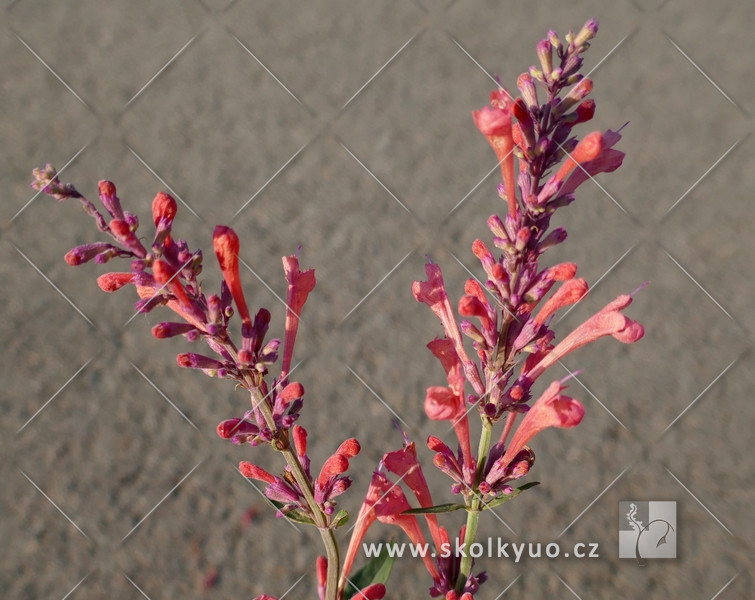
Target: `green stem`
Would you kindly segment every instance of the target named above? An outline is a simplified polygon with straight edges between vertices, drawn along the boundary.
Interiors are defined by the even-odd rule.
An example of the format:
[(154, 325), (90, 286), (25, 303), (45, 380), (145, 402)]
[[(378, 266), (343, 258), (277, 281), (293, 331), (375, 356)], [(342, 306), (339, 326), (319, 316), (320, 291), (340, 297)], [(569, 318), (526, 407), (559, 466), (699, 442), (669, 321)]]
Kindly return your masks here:
[(475, 484), (467, 514), (466, 526), (459, 574), (456, 584), (456, 590), (460, 595), (471, 573), (473, 560), (468, 551), (471, 545), (475, 541), (482, 504), (482, 500), (478, 490), (478, 487), (485, 469), (486, 458), (489, 452), (492, 435), (492, 423), (484, 417), (481, 422), (483, 426), (478, 448), (478, 465), (475, 480)]
[[(325, 547), (327, 562), (326, 600), (337, 600), (340, 565), (339, 549), (333, 531), (328, 525), (328, 519), (315, 499), (314, 491), (303, 467), (296, 454), (287, 443), (285, 448), (275, 448), (280, 451), (290, 468), (292, 474), (300, 489), (311, 512), (316, 525), (319, 531)], [(250, 386), (250, 393), (252, 398), (253, 406), (259, 407), (269, 428), (275, 432), (276, 428), (271, 409), (258, 386)]]

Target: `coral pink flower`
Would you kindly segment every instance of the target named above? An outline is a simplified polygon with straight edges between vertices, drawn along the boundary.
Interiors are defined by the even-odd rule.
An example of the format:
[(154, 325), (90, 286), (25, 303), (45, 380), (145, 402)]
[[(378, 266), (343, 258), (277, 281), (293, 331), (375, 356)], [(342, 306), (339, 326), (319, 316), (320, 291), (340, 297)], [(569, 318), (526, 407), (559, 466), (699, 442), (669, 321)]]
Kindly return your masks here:
[(269, 484), (275, 483), (276, 479), (274, 476), (261, 467), (247, 461), (241, 461), (239, 464), (239, 470), (244, 477), (262, 481)]
[(446, 291), (440, 267), (436, 264), (426, 263), (425, 268), (428, 280), (424, 282), (414, 282), (412, 286), (413, 295), (417, 301), (427, 304), (440, 320), (447, 337), (453, 343), (453, 347), (461, 362), (467, 377), (478, 394), (483, 394), (485, 389), (476, 366), (470, 359), (464, 348), (460, 330), (453, 313), (448, 295)]
[(126, 285), (132, 283), (133, 279), (133, 273), (117, 272), (111, 272), (99, 276), (97, 280), (98, 285), (103, 291), (110, 292), (116, 291)]
[(153, 263), (153, 273), (155, 281), (159, 284), (166, 286), (168, 290), (175, 295), (182, 306), (186, 309), (191, 309), (191, 303), (182, 284), (177, 276), (177, 273), (166, 261), (158, 259)]
[(603, 136), (601, 132), (597, 131), (589, 134), (582, 139), (575, 148), (559, 170), (553, 177), (550, 183), (555, 182), (561, 182), (574, 171), (577, 166), (594, 160), (600, 156), (603, 149)]
[(524, 375), (534, 382), (546, 369), (571, 352), (606, 335), (610, 335), (624, 343), (634, 343), (644, 336), (644, 327), (637, 322), (623, 315), (620, 311), (630, 305), (633, 297), (625, 294), (610, 303), (575, 329), (550, 351), (532, 365), (527, 364)]
[(350, 438), (342, 443), (333, 455), (326, 459), (317, 478), (317, 484), (321, 487), (325, 487), (329, 480), (333, 477), (344, 473), (348, 468), (349, 464), (349, 460), (358, 454), (360, 450), (360, 446), (358, 442), (355, 438)]
[(500, 89), (491, 93), (491, 105), (472, 112), (475, 124), (487, 139), (498, 159), (501, 169), (505, 192), (510, 214), (515, 215), (518, 209), (515, 187), (515, 178), (514, 157), (513, 153), (514, 143), (512, 132), (512, 103), (508, 94), (505, 90)]
[[(345, 584), (362, 541), (368, 529), (376, 520), (401, 527), (415, 545), (422, 545), (426, 543), (415, 515), (403, 515), (402, 513), (411, 508), (401, 488), (389, 480), (379, 472), (374, 472), (364, 501), (357, 516), (356, 522), (344, 560), (338, 590), (343, 591)], [(429, 556), (422, 557), (426, 567), (435, 580), (438, 575), (436, 567)]]
[(383, 475), (376, 472), (372, 475), (371, 482), (362, 505), (357, 516), (356, 521), (344, 559), (339, 584), (339, 592), (342, 592), (362, 541), (367, 531), (377, 518), (374, 508), (376, 503), (388, 497), (389, 491), (396, 486)]
[[(421, 466), (418, 460), (414, 442), (409, 442), (402, 449), (384, 454), (383, 463), (388, 471), (400, 477), (401, 481), (413, 492), (421, 507), (426, 508), (433, 506), (431, 494)], [(426, 520), (436, 548), (441, 548), (441, 540), (438, 522), (436, 514), (425, 514)]]
[(318, 595), (321, 600), (325, 600), (326, 596), (327, 570), (329, 560), (324, 556), (318, 556), (316, 560), (316, 570), (318, 585)]
[(474, 470), (466, 403), (464, 399), (464, 387), (465, 379), (462, 373), (461, 364), (450, 340), (446, 339), (436, 339), (428, 344), (428, 348), (440, 361), (447, 375), (448, 387), (438, 386), (433, 386), (427, 389), (425, 403), (425, 412), (430, 419), (451, 421), (460, 444), (466, 470), (470, 473)]
[(588, 286), (585, 280), (581, 278), (566, 280), (559, 288), (546, 302), (541, 308), (534, 319), (535, 324), (542, 324), (557, 310), (563, 307), (574, 304), (586, 295), (588, 291)]
[[(559, 192), (561, 195), (573, 192), (580, 185), (589, 178), (601, 173), (613, 171), (620, 167), (626, 154), (612, 147), (621, 139), (620, 133), (609, 130), (602, 135), (602, 149), (598, 156), (586, 162), (580, 162), (580, 168), (575, 170), (564, 183)], [(589, 107), (584, 110), (589, 112)], [(591, 110), (594, 111), (594, 105)]]
[(515, 432), (510, 443), (506, 449), (501, 464), (509, 464), (535, 435), (547, 427), (571, 428), (579, 424), (584, 416), (584, 409), (580, 402), (570, 397), (565, 396), (560, 393), (565, 387), (558, 381), (554, 381), (545, 391), (529, 410)]
[(298, 259), (295, 255), (282, 258), (285, 276), (288, 283), (286, 304), (287, 308), (285, 326), (284, 351), (282, 365), (281, 380), (285, 379), (290, 369), (295, 341), (298, 330), (300, 315), (309, 294), (315, 287), (316, 282), (314, 269), (300, 271)]
[(243, 291), (240, 278), (238, 256), (240, 249), (239, 237), (230, 227), (219, 225), (215, 227), (213, 235), (213, 246), (225, 281), (237, 306), (240, 315), (245, 326), (251, 327), (251, 319)]

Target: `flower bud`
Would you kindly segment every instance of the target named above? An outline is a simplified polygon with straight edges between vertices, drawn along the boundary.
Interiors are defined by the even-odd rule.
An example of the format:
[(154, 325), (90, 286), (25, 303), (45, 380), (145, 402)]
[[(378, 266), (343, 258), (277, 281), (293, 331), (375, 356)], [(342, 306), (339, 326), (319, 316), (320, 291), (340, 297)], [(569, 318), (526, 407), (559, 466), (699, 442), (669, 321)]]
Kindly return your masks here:
[(98, 242), (94, 243), (86, 244), (71, 249), (64, 257), (66, 262), (72, 266), (77, 266), (85, 263), (94, 258), (99, 254), (109, 251), (117, 251), (117, 248), (106, 242)]
[(538, 56), (544, 75), (549, 75), (552, 70), (552, 47), (548, 39), (544, 39), (537, 43), (536, 48)]
[(153, 200), (152, 207), (153, 220), (156, 227), (162, 219), (172, 222), (177, 212), (177, 204), (175, 199), (167, 193), (159, 192)]
[(133, 273), (107, 273), (98, 277), (97, 281), (98, 285), (103, 291), (110, 292), (115, 291), (132, 282), (133, 278)]
[(152, 328), (152, 333), (155, 338), (163, 339), (185, 334), (196, 331), (195, 325), (189, 323), (167, 322), (163, 322), (156, 325)]
[(351, 438), (344, 441), (339, 447), (335, 453), (344, 455), (347, 459), (351, 459), (359, 453), (361, 449), (359, 442), (355, 438)]
[(112, 182), (104, 180), (99, 182), (99, 197), (111, 217), (115, 219), (124, 219), (124, 215), (121, 206), (120, 201), (116, 194), (116, 187)]
[(293, 382), (288, 385), (283, 389), (278, 397), (280, 398), (284, 405), (287, 405), (294, 400), (301, 398), (304, 394), (304, 389), (301, 383)]
[(294, 425), (292, 429), (292, 435), (294, 443), (298, 456), (302, 456), (306, 455), (307, 449), (307, 432), (302, 426), (298, 425)]
[(264, 469), (248, 461), (241, 461), (239, 464), (239, 470), (244, 477), (262, 481), (271, 484), (276, 481), (275, 477)]

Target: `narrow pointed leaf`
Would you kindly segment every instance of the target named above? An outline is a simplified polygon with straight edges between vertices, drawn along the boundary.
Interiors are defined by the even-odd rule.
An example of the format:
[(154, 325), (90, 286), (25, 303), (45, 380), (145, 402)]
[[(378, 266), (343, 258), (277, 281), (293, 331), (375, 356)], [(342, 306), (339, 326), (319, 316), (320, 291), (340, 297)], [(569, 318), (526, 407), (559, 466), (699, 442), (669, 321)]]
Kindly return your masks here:
[(450, 512), (467, 508), (463, 505), (452, 503), (449, 503), (423, 508), (415, 508), (407, 510), (400, 514), (406, 515), (427, 514), (433, 514)]
[(515, 497), (524, 491), (539, 484), (539, 482), (530, 482), (521, 486), (514, 490), (511, 494), (505, 495), (501, 497), (495, 498), (489, 501), (484, 504), (483, 510), (487, 509), (491, 509), (501, 505), (507, 502)]

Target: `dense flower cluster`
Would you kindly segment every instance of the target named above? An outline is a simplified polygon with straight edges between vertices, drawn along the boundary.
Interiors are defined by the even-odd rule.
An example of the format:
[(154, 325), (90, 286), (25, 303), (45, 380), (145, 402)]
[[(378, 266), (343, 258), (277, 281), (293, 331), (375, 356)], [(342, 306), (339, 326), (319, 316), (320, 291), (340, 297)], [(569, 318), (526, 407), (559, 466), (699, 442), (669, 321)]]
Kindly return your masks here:
[[(426, 444), (435, 454), (433, 464), (452, 479), (452, 492), (462, 496), (469, 516), (461, 538), (473, 543), (479, 512), (518, 493), (510, 483), (528, 474), (536, 456), (527, 445), (536, 434), (549, 427), (569, 428), (580, 424), (585, 411), (580, 402), (564, 394), (566, 379), (554, 382), (532, 403), (532, 385), (561, 358), (600, 337), (611, 336), (626, 344), (641, 339), (644, 327), (621, 313), (632, 301), (631, 295), (621, 295), (557, 343), (550, 325), (555, 311), (580, 301), (588, 291), (586, 280), (576, 277), (577, 265), (565, 262), (548, 268), (539, 268), (540, 255), (567, 238), (563, 228), (549, 229), (551, 216), (559, 208), (572, 203), (578, 186), (599, 173), (613, 171), (621, 165), (624, 154), (613, 148), (622, 136), (616, 131), (591, 132), (580, 140), (571, 134), (574, 126), (592, 120), (596, 103), (587, 97), (593, 82), (579, 73), (583, 53), (598, 30), (598, 22), (590, 19), (577, 34), (569, 32), (564, 43), (553, 30), (536, 46), (540, 64), (518, 77), (519, 98), (501, 87), (490, 94), (490, 105), (473, 112), (474, 122), (496, 153), (503, 178), (498, 190), (508, 209), (504, 218), (493, 215), (487, 221), (498, 256), (480, 238), (471, 247), (484, 270), (484, 282), (469, 278), (454, 311), (438, 264), (426, 264), (426, 280), (413, 283), (414, 298), (428, 305), (441, 322), (445, 336), (427, 344), (446, 372), (446, 385), (428, 387), (424, 410), (430, 419), (451, 422), (459, 445), (456, 451), (436, 436), (430, 436)], [(424, 510), (433, 506), (412, 444), (407, 443), (402, 451), (386, 454), (372, 482), (360, 516), (359, 540), (374, 519), (398, 524), (416, 544), (420, 535), (415, 510), (405, 515), (409, 506), (399, 486), (410, 489)], [(472, 576), (472, 560), (440, 558), (425, 563), (433, 580), (431, 595), (453, 599), (462, 594), (474, 594), (485, 576)], [(478, 454), (473, 454), (468, 414), (476, 407), (482, 422), (483, 432)], [(425, 515), (436, 549), (447, 534), (432, 514)], [(493, 427), (503, 421), (497, 442), (492, 442)], [(469, 339), (475, 354), (466, 350), (464, 338)], [(388, 479), (387, 474), (397, 475), (396, 484)]]
[[(314, 270), (300, 270), (297, 256), (283, 257), (283, 270), (287, 282), (286, 313), (280, 375), (269, 380), (269, 369), (278, 362), (281, 343), (279, 339), (266, 340), (272, 314), (261, 307), (252, 318), (242, 288), (239, 267), (240, 240), (232, 228), (219, 225), (214, 229), (213, 246), (223, 277), (219, 293), (206, 296), (199, 279), (203, 267), (201, 250), (192, 252), (185, 241), (174, 238), (172, 228), (177, 211), (176, 200), (164, 192), (159, 192), (152, 202), (152, 218), (155, 228), (152, 244), (147, 248), (137, 235), (139, 220), (137, 216), (123, 209), (112, 182), (100, 181), (99, 198), (107, 213), (107, 217), (72, 185), (61, 182), (55, 169), (49, 165), (34, 171), (33, 187), (61, 201), (70, 198), (78, 199), (99, 230), (112, 238), (112, 242), (94, 242), (73, 248), (64, 257), (70, 265), (77, 266), (92, 261), (103, 265), (114, 258), (130, 259), (129, 271), (104, 273), (97, 279), (100, 289), (110, 293), (132, 284), (139, 298), (135, 306), (136, 313), (147, 313), (162, 305), (171, 309), (181, 320), (157, 323), (151, 331), (156, 338), (166, 338), (182, 335), (190, 342), (204, 341), (212, 354), (185, 352), (177, 356), (178, 366), (200, 370), (208, 376), (230, 379), (250, 393), (251, 406), (242, 416), (224, 420), (216, 427), (219, 436), (236, 444), (267, 445), (282, 453), (287, 463), (282, 473), (276, 476), (249, 461), (240, 461), (239, 470), (243, 475), (266, 483), (265, 494), (278, 508), (278, 514), (317, 525), (327, 548), (336, 549), (332, 529), (346, 521), (345, 511), (335, 512), (336, 498), (350, 487), (351, 479), (345, 475), (351, 459), (361, 450), (356, 439), (346, 439), (313, 477), (307, 450), (307, 431), (297, 423), (303, 406), (304, 386), (289, 378), (301, 311), (316, 283)], [(339, 566), (337, 559), (329, 565), (325, 561), (320, 593), (323, 598), (335, 598)], [(241, 345), (234, 344), (231, 328), (234, 304), (241, 319)], [(378, 600), (386, 593), (383, 584), (375, 584), (361, 591), (368, 598)]]

